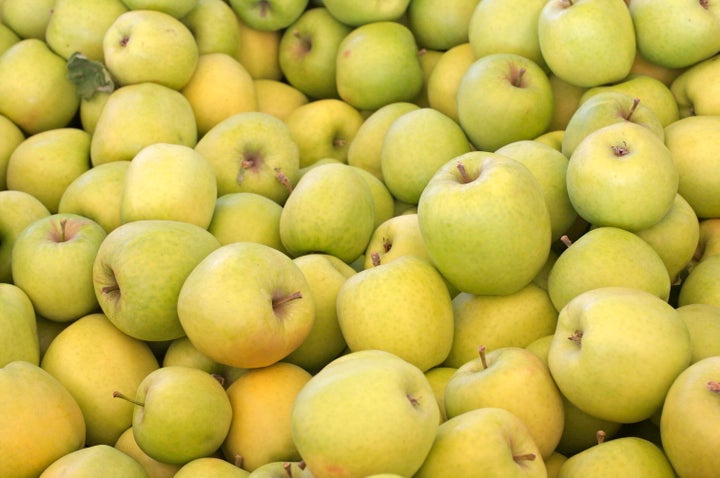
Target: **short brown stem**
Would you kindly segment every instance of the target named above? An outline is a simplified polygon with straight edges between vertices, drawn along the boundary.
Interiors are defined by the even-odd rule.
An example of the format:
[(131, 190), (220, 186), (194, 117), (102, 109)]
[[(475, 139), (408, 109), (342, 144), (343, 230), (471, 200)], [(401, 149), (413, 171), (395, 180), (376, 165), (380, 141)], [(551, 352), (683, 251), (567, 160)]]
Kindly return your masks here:
[(456, 167), (461, 177), (461, 181), (464, 183), (468, 183), (472, 181), (472, 179), (467, 172), (466, 168), (462, 162), (458, 162)]
[(518, 461), (533, 461), (537, 458), (535, 454), (533, 453), (527, 453), (529, 454), (515, 455), (513, 456), (513, 460)]
[(282, 172), (281, 168), (274, 168), (274, 170), (276, 174), (275, 176), (278, 181), (285, 187), (288, 192), (292, 192), (293, 188), (293, 187), (288, 177)]
[(114, 391), (113, 393), (113, 397), (116, 398), (120, 398), (138, 406), (144, 407), (144, 403), (141, 402), (133, 399), (118, 391)]
[(487, 369), (488, 367), (486, 356), (486, 346), (482, 345), (478, 347), (478, 352), (481, 362), (483, 369)]
[(285, 304), (294, 300), (302, 298), (302, 294), (300, 291), (296, 291), (288, 295), (282, 296), (284, 297), (273, 298), (272, 303), (273, 308), (281, 307)]
[(627, 114), (625, 115), (625, 119), (629, 121), (630, 121), (633, 114), (636, 110), (640, 102), (640, 98), (635, 97), (633, 100), (632, 106), (631, 107)]
[(606, 438), (606, 432), (603, 430), (598, 430), (596, 433), (596, 439), (598, 444), (603, 444)]

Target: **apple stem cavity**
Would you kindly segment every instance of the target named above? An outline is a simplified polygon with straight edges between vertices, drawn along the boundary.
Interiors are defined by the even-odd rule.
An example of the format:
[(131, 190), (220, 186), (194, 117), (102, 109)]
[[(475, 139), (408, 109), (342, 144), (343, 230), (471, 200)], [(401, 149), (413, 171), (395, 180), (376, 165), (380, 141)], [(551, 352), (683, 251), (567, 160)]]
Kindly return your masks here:
[(144, 403), (131, 398), (124, 394), (118, 391), (114, 391), (113, 393), (113, 397), (116, 398), (120, 398), (140, 407), (144, 407)]
[(596, 436), (597, 444), (603, 444), (606, 438), (606, 432), (603, 430), (599, 430), (596, 432)]
[(510, 83), (515, 87), (520, 88), (524, 87), (523, 78), (526, 71), (526, 68), (522, 67), (518, 69), (513, 65), (511, 68), (511, 72), (509, 78)]
[(340, 149), (344, 148), (347, 144), (347, 140), (344, 138), (334, 138), (332, 143), (334, 148), (336, 149)]
[(420, 401), (416, 398), (413, 396), (409, 394), (406, 394), (406, 396), (411, 405), (415, 408), (416, 408), (420, 405)]
[(225, 378), (222, 375), (214, 373), (212, 374), (211, 374), (218, 382), (221, 386), (224, 386), (225, 382)]
[(285, 187), (287, 191), (291, 193), (293, 189), (293, 187), (288, 177), (282, 172), (281, 168), (277, 167), (274, 170), (276, 174), (275, 176), (278, 181)]
[(628, 112), (624, 117), (626, 120), (630, 121), (632, 116), (636, 110), (640, 102), (640, 98), (635, 97), (633, 100), (632, 106)]
[(716, 381), (709, 381), (707, 384), (707, 389), (711, 392), (720, 394), (720, 382)]
[(274, 309), (281, 307), (286, 304), (294, 300), (302, 298), (302, 294), (299, 290), (288, 295), (280, 297), (274, 297), (272, 301), (273, 310)]
[(576, 345), (580, 347), (582, 342), (583, 332), (579, 330), (576, 330), (568, 339), (574, 342)]
[(483, 369), (487, 369), (488, 367), (486, 356), (486, 346), (482, 345), (478, 347), (478, 352), (481, 362)]

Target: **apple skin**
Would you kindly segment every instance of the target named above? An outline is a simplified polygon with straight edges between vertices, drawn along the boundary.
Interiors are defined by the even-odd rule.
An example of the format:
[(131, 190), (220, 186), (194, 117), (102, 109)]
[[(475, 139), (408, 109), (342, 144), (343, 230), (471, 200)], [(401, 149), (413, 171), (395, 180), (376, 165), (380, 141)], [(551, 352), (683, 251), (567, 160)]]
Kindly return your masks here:
[(678, 306), (700, 303), (720, 306), (720, 286), (717, 280), (718, 274), (720, 271), (720, 255), (716, 254), (708, 257), (693, 266), (688, 275), (682, 282), (678, 298)]
[(240, 26), (237, 17), (229, 4), (223, 0), (195, 0), (195, 6), (184, 16), (179, 19), (192, 33), (196, 41), (199, 55), (209, 53), (224, 53), (235, 57), (240, 47)]
[(7, 190), (6, 175), (7, 164), (12, 153), (18, 145), (24, 141), (25, 135), (19, 127), (6, 116), (0, 115), (0, 190)]
[(720, 115), (720, 102), (718, 98), (720, 91), (712, 80), (720, 71), (720, 58), (716, 55), (708, 59), (695, 64), (683, 70), (670, 84), (670, 90), (679, 108), (679, 113), (681, 117), (701, 115)]
[(254, 0), (229, 0), (229, 3), (237, 15), (240, 20), (248, 26), (259, 31), (278, 32), (288, 27), (301, 16), (307, 7), (309, 2), (308, 0), (292, 0), (288, 1), (276, 0), (271, 0), (262, 2), (258, 2)]
[(40, 359), (40, 349), (38, 329), (32, 303), (26, 293), (16, 285), (7, 283), (0, 283), (0, 336), (2, 343), (0, 350), (0, 368), (11, 362), (20, 360), (39, 365)]
[(695, 363), (705, 358), (720, 355), (720, 306), (708, 304), (695, 303), (677, 307), (677, 311), (687, 327), (691, 337), (692, 353), (691, 364)]
[(232, 463), (218, 457), (213, 456), (199, 458), (191, 461), (179, 468), (172, 478), (246, 478), (250, 477), (250, 472), (239, 467)]
[(39, 478), (62, 478), (70, 474), (77, 478), (91, 478), (100, 474), (109, 478), (149, 478), (143, 466), (133, 458), (110, 445), (101, 444), (86, 447), (67, 454), (55, 461), (42, 472)]
[(322, 2), (331, 14), (341, 22), (354, 27), (374, 22), (385, 21), (394, 21), (400, 19), (404, 14), (411, 3), (409, 0), (371, 1), (358, 3), (352, 0), (328, 0)]
[(429, 76), (425, 87), (427, 96), (428, 106), (459, 122), (456, 96), (458, 87), (467, 68), (477, 59), (469, 42), (464, 42), (443, 52)]
[[(480, 0), (456, 0), (449, 2), (443, 2), (435, 0), (413, 0), (408, 3), (405, 13), (407, 23), (417, 40), (418, 44), (421, 48), (439, 51), (446, 51), (460, 44), (468, 42), (470, 25), (468, 21)], [(437, 21), (442, 17), (442, 22)]]
[(147, 455), (137, 444), (134, 437), (132, 426), (129, 426), (118, 438), (114, 446), (117, 449), (130, 456), (143, 466), (149, 478), (173, 478), (181, 466), (160, 462)]
[(1, 190), (0, 195), (0, 282), (12, 283), (12, 249), (17, 238), (27, 226), (36, 221), (51, 214), (47, 208), (39, 199), (27, 192), (11, 190)]

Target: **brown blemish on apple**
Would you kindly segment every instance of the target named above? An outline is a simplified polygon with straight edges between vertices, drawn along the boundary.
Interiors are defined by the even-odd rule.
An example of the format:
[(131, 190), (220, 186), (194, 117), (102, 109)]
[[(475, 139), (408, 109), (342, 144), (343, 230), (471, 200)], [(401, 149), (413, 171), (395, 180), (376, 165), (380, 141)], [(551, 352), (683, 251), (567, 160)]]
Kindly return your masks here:
[(581, 346), (582, 338), (584, 333), (580, 330), (575, 330), (574, 332), (568, 339), (574, 342), (576, 345)]
[(124, 35), (121, 39), (119, 45), (122, 47), (124, 47), (129, 43), (130, 37), (126, 35)]
[(243, 467), (244, 458), (243, 455), (237, 454), (236, 454), (234, 458), (233, 463), (236, 467), (241, 468)]
[(295, 38), (299, 40), (297, 50), (298, 56), (304, 56), (311, 51), (313, 46), (311, 36), (302, 34), (299, 30), (295, 29), (292, 34)]
[(278, 181), (285, 187), (288, 192), (292, 192), (293, 188), (293, 187), (288, 177), (282, 172), (281, 168), (277, 167), (274, 170), (276, 174), (275, 176)]
[(406, 394), (406, 396), (411, 405), (415, 408), (419, 406), (420, 404), (420, 402), (417, 398), (410, 394)]
[(700, 0), (699, 3), (701, 6), (702, 7), (707, 10), (708, 9), (710, 4), (709, 0)]
[(532, 453), (527, 453), (529, 454), (515, 455), (513, 456), (513, 460), (516, 462), (529, 461), (533, 461), (536, 459), (536, 455)]
[(720, 382), (716, 381), (710, 381), (707, 383), (707, 387), (709, 391), (720, 394)]

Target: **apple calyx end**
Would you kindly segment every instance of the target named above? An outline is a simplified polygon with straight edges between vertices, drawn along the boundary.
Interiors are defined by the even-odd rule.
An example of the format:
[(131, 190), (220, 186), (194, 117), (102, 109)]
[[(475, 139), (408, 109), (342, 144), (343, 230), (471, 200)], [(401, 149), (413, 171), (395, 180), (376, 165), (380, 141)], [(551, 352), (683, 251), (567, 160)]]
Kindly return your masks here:
[(618, 157), (622, 157), (627, 155), (630, 154), (630, 149), (626, 142), (624, 140), (622, 143), (611, 146), (614, 155)]
[(113, 394), (113, 398), (120, 398), (129, 402), (137, 406), (144, 407), (144, 403), (137, 400), (133, 399), (122, 393), (118, 391), (114, 391)]
[(582, 343), (583, 332), (580, 330), (575, 330), (573, 334), (569, 337), (567, 338), (573, 342), (579, 347), (582, 345), (581, 341)]
[(720, 382), (716, 381), (711, 381), (707, 382), (707, 389), (711, 392), (715, 393), (720, 394)]

